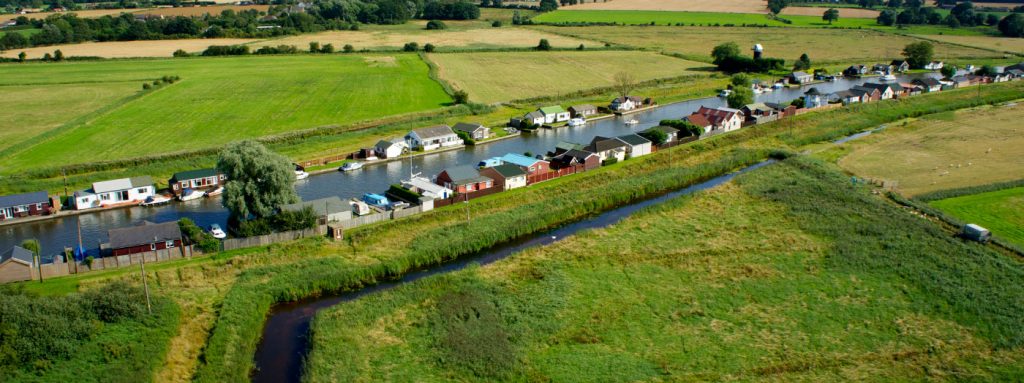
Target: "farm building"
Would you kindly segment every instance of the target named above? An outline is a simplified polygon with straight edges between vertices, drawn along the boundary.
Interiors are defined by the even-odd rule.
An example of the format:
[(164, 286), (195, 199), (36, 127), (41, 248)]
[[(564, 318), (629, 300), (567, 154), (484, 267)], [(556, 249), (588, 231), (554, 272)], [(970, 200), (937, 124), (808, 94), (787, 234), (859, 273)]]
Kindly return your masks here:
[(337, 196), (289, 204), (281, 206), (281, 211), (296, 212), (300, 211), (308, 207), (312, 209), (321, 222), (332, 222), (345, 221), (351, 219), (351, 207), (348, 203), (344, 202)]
[(477, 169), (471, 166), (465, 165), (444, 169), (436, 178), (435, 183), (460, 193), (464, 193), (481, 190), (488, 189), (494, 186), (491, 178), (481, 175)]
[(527, 186), (527, 174), (523, 169), (518, 166), (510, 164), (503, 164), (497, 166), (481, 170), (479, 174), (493, 179), (495, 183), (495, 187), (499, 187), (503, 190), (509, 190)]
[(627, 144), (627, 153), (631, 159), (633, 158), (651, 154), (652, 150), (652, 142), (649, 140), (636, 134), (630, 134), (626, 135), (616, 137)]
[(157, 224), (145, 220), (142, 224), (135, 226), (108, 230), (110, 248), (115, 256), (161, 251), (180, 247), (182, 235), (177, 222), (173, 221)]
[(47, 192), (43, 191), (37, 192), (0, 196), (0, 221), (9, 219), (18, 218), (36, 215), (46, 215), (50, 213), (51, 204)]
[(178, 195), (182, 193), (185, 189), (193, 189), (197, 190), (208, 189), (213, 189), (223, 185), (226, 180), (226, 175), (214, 168), (207, 168), (175, 173), (169, 180), (168, 184), (173, 194)]
[(568, 121), (571, 117), (569, 112), (564, 109), (560, 106), (548, 106), (537, 109), (543, 115), (544, 119), (544, 123), (551, 123)]
[(472, 139), (476, 141), (487, 139), (491, 137), (491, 130), (481, 124), (475, 123), (465, 123), (459, 122), (453, 128), (454, 130), (462, 132), (466, 134)]
[(582, 165), (585, 170), (591, 170), (600, 167), (601, 161), (600, 157), (596, 154), (588, 151), (575, 149), (571, 149), (556, 156), (551, 159), (551, 166), (556, 169), (562, 169)]
[(588, 104), (581, 105), (576, 105), (570, 106), (568, 110), (573, 118), (589, 117), (598, 113), (598, 110), (596, 106)]
[(0, 283), (6, 283), (18, 281), (24, 281), (33, 279), (34, 253), (19, 246), (13, 246), (12, 248), (0, 254)]
[(618, 161), (624, 161), (629, 145), (621, 140), (614, 138), (609, 138), (600, 136), (596, 136), (587, 147), (586, 151), (594, 153), (599, 157), (601, 162), (603, 162), (613, 158)]
[(399, 156), (403, 153), (408, 150), (409, 146), (402, 138), (395, 138), (397, 139), (383, 140), (378, 141), (374, 147), (375, 154), (382, 156), (385, 158), (394, 158)]
[(155, 188), (152, 179), (148, 176), (127, 178), (108, 181), (96, 182), (91, 189), (75, 192), (73, 200), (75, 209), (80, 210), (94, 208), (141, 203), (155, 194)]
[(515, 153), (510, 153), (501, 157), (502, 164), (511, 164), (520, 167), (530, 175), (547, 173), (550, 169), (548, 161), (538, 159)]
[(456, 135), (448, 125), (439, 125), (425, 128), (415, 129), (405, 136), (405, 140), (410, 148), (419, 149), (426, 151), (442, 148), (463, 145), (463, 140)]

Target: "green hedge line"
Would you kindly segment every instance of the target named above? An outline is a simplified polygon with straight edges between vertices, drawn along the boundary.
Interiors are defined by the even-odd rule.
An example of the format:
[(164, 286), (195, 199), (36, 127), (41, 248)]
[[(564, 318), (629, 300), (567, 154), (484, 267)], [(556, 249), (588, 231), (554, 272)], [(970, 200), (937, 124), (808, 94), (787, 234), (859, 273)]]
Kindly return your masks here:
[(1024, 187), (1024, 179), (976, 186), (959, 188), (940, 190), (922, 194), (915, 197), (916, 200), (927, 202), (956, 197), (996, 191), (1019, 187)]

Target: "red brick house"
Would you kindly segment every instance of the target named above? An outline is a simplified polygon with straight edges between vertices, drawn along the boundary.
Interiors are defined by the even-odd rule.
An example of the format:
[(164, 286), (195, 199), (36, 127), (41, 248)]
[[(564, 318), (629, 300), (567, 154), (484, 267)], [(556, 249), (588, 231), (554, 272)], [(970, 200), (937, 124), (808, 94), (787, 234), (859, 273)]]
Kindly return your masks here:
[(494, 180), (479, 173), (477, 169), (468, 165), (462, 165), (443, 170), (436, 178), (435, 183), (459, 193), (464, 193), (488, 189), (494, 186)]
[(40, 191), (39, 192), (27, 193), (12, 195), (0, 196), (0, 221), (9, 219), (25, 217), (37, 215), (47, 215), (51, 213), (51, 201), (46, 191)]
[(126, 255), (158, 251), (175, 248), (180, 248), (182, 235), (177, 221), (156, 224), (145, 220), (141, 225), (108, 230), (108, 235), (110, 240), (109, 244), (114, 256)]

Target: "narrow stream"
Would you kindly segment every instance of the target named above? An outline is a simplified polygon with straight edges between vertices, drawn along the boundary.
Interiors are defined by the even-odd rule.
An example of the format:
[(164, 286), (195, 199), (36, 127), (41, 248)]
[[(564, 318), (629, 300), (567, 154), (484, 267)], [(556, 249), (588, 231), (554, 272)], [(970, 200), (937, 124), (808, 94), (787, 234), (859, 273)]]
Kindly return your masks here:
[(430, 276), (460, 270), (471, 264), (487, 265), (529, 248), (547, 245), (561, 240), (582, 230), (605, 227), (615, 224), (644, 208), (662, 203), (677, 197), (708, 189), (732, 180), (735, 176), (771, 164), (774, 160), (769, 160), (685, 188), (645, 200), (622, 206), (558, 228), (550, 231), (530, 236), (496, 246), (488, 250), (429, 268), (412, 271), (393, 281), (383, 282), (358, 290), (345, 292), (276, 305), (272, 308), (255, 355), (255, 368), (251, 377), (253, 382), (300, 382), (304, 359), (310, 347), (309, 331), (312, 318), (320, 310), (373, 293), (386, 290)]

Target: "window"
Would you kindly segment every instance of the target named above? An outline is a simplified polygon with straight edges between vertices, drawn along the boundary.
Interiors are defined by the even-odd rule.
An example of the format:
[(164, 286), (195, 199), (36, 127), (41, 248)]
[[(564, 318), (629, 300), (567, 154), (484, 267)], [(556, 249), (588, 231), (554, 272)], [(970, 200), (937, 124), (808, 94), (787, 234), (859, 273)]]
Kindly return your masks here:
[(168, 248), (173, 248), (174, 246), (175, 245), (173, 240), (169, 240), (165, 242), (165, 247)]
[[(137, 193), (141, 194), (145, 194), (149, 192), (148, 191), (147, 188), (139, 188), (138, 190), (137, 188)], [(126, 200), (127, 198), (127, 193), (125, 198)]]
[(37, 203), (36, 205), (36, 209), (39, 210), (43, 209), (42, 208), (42, 203)]
[(150, 247), (152, 252), (156, 250), (156, 244), (154, 243), (152, 243)]
[(101, 194), (100, 197), (101, 200), (106, 201), (110, 199), (110, 198), (109, 194), (104, 193), (106, 194)]
[(15, 213), (19, 213), (28, 211), (28, 208), (24, 205), (20, 206), (16, 206), (14, 209)]

